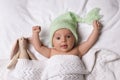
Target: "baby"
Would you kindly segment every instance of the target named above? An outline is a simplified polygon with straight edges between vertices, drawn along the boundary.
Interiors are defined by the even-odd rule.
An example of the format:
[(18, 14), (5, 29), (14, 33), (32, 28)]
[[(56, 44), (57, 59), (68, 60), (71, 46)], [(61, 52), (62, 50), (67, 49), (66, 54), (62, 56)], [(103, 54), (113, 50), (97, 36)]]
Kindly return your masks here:
[(51, 79), (56, 80), (60, 79), (61, 80), (84, 80), (83, 74), (87, 74), (88, 73), (85, 68), (85, 67), (80, 59), (84, 54), (88, 52), (90, 48), (94, 45), (97, 40), (98, 40), (101, 28), (101, 26), (100, 22), (96, 20), (94, 21), (93, 22), (93, 30), (92, 32), (86, 41), (80, 44), (78, 44), (78, 38), (77, 29), (78, 19), (74, 13), (68, 12), (56, 18), (52, 23), (50, 27), (50, 38), (51, 46), (53, 47), (49, 48), (47, 47), (40, 41), (39, 34), (41, 30), (41, 27), (39, 26), (34, 26), (32, 29), (33, 34), (32, 35), (31, 41), (35, 49), (41, 54), (49, 59), (48, 62), (48, 63), (43, 73), (42, 80), (46, 80)]
[[(52, 48), (49, 48), (43, 45), (40, 40), (39, 36), (40, 30), (41, 32), (41, 27), (39, 26), (34, 26), (32, 29), (33, 32), (32, 37), (32, 43), (36, 50), (44, 56), (48, 58), (52, 57), (50, 56), (59, 55), (75, 55), (80, 57), (82, 56), (89, 51), (90, 48), (94, 45), (97, 40), (98, 40), (101, 28), (101, 25), (99, 21), (95, 20), (93, 23), (93, 26), (94, 28), (91, 34), (88, 39), (84, 42), (80, 44), (76, 44), (78, 43), (78, 39), (77, 28), (76, 29), (77, 25), (76, 27), (77, 22), (72, 21), (74, 22), (73, 25), (71, 22), (70, 24), (64, 23), (60, 24), (60, 23), (58, 21), (58, 25), (59, 24), (61, 25), (50, 26), (52, 27), (50, 35), (51, 41), (52, 45), (51, 43)], [(68, 26), (60, 26), (63, 25), (61, 24), (66, 25)], [(66, 21), (67, 23), (67, 18)], [(57, 21), (55, 22), (57, 23)], [(72, 27), (71, 25), (72, 24)], [(54, 29), (55, 28), (57, 29)]]

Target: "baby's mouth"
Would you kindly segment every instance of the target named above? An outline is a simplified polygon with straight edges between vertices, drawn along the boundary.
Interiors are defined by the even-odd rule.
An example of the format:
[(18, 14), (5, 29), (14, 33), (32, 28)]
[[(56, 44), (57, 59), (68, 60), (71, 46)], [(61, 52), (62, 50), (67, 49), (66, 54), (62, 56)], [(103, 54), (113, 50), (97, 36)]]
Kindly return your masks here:
[(61, 45), (62, 46), (60, 47), (65, 49), (69, 46), (67, 45)]

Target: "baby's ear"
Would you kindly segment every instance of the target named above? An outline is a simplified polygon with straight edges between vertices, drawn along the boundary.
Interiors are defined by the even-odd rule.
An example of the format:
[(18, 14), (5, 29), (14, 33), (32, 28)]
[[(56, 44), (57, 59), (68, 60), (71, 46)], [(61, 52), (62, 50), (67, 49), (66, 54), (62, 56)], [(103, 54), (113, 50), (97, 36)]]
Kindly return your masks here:
[(10, 59), (12, 59), (17, 52), (18, 52), (19, 48), (19, 40), (17, 39), (14, 44), (12, 48)]

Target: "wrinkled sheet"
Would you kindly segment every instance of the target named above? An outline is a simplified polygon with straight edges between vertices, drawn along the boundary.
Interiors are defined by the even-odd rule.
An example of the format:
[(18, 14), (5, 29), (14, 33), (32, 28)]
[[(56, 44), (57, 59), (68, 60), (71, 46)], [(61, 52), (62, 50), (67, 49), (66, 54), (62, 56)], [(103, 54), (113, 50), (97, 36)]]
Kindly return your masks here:
[[(113, 54), (117, 54), (120, 55), (120, 36), (119, 38), (120, 30), (120, 8), (120, 0), (106, 0), (108, 1), (102, 0), (49, 0), (51, 1), (45, 0), (18, 0), (20, 1), (14, 0), (0, 0), (0, 79), (3, 80), (2, 77), (3, 77), (2, 73), (5, 72), (3, 68), (5, 68), (5, 65), (8, 61), (10, 54), (11, 48), (16, 39), (22, 37), (22, 36), (26, 37), (30, 37), (32, 33), (32, 26), (36, 25), (40, 25), (42, 29), (41, 34), (40, 32), (41, 39), (45, 45), (49, 46), (49, 27), (52, 20), (59, 15), (67, 11), (72, 11), (77, 13), (78, 15), (83, 16), (93, 8), (96, 7), (100, 8), (100, 14), (104, 17), (100, 20), (103, 25), (103, 26), (100, 37), (96, 44), (94, 45), (92, 49), (96, 48), (103, 49), (107, 49), (112, 51), (116, 53)], [(92, 30), (92, 25), (89, 25), (81, 23), (79, 25), (79, 32), (81, 40), (82, 41), (86, 40), (88, 37)], [(36, 55), (38, 59), (42, 60), (46, 59), (35, 51), (33, 47), (31, 46), (30, 50)], [(116, 67), (116, 63), (112, 65)], [(90, 61), (91, 63), (93, 62), (91, 61)]]
[(82, 58), (85, 64), (87, 69), (90, 73), (86, 75), (84, 76), (86, 76), (86, 80), (119, 80), (120, 78), (120, 66), (119, 68), (120, 64), (120, 56), (114, 52), (109, 50), (101, 49), (93, 49), (89, 51), (88, 54), (87, 54)]

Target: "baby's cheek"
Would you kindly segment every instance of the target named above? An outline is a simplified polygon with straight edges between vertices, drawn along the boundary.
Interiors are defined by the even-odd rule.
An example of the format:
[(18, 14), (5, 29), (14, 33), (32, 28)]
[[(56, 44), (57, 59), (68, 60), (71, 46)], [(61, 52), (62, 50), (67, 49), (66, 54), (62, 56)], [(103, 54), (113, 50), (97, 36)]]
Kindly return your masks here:
[(59, 45), (59, 41), (53, 41), (53, 46), (58, 46)]

